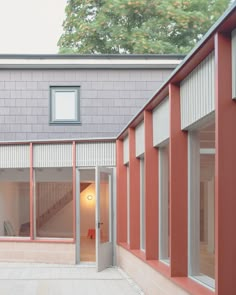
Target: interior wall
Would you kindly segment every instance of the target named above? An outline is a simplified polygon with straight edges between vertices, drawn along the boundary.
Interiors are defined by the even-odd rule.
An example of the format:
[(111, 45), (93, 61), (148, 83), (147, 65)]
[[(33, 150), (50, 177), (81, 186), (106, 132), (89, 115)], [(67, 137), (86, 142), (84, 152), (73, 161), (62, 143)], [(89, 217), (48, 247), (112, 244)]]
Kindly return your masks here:
[(51, 182), (40, 182), (36, 183), (36, 207), (37, 217), (40, 216), (53, 206), (68, 193), (73, 191), (72, 190), (72, 182), (58, 182), (55, 181)]
[(101, 183), (100, 186), (100, 222), (104, 223), (101, 225), (102, 235), (105, 240), (109, 238), (109, 200), (110, 202), (109, 195), (109, 187), (108, 183)]
[(70, 203), (66, 205), (63, 209), (58, 212), (45, 224), (39, 229), (39, 235), (41, 236), (50, 235), (50, 237), (56, 237), (61, 238), (59, 237), (72, 238), (73, 236), (73, 220), (72, 216), (73, 208), (73, 201), (70, 202)]
[(38, 243), (19, 242), (10, 242), (6, 242), (0, 243), (0, 262), (12, 262), (43, 263), (66, 264), (75, 264), (75, 244), (61, 243), (44, 243), (36, 242)]
[[(80, 195), (80, 221), (81, 227), (80, 225), (81, 236), (87, 236), (88, 230), (89, 229), (95, 229), (95, 219), (96, 201), (95, 184), (93, 183), (85, 189)], [(103, 183), (101, 184), (100, 195), (100, 210), (101, 222), (103, 222), (103, 224), (101, 228), (104, 234), (108, 233), (109, 227), (109, 198), (108, 193), (109, 195), (108, 185), (107, 183)], [(89, 195), (93, 196), (92, 200), (88, 200), (87, 197)]]
[(30, 210), (29, 205), (30, 191), (30, 187), (29, 183), (19, 183), (19, 188), (18, 193), (19, 191), (18, 203), (19, 221), (19, 226), (22, 224), (29, 222), (30, 222)]
[(0, 236), (4, 236), (4, 221), (9, 220), (11, 223), (16, 233), (17, 236), (18, 234), (20, 225), (19, 220), (19, 212), (18, 208), (19, 204), (18, 198), (19, 200), (19, 194), (18, 187), (17, 183), (16, 183), (4, 182), (6, 183), (1, 183), (0, 188)]
[[(87, 236), (88, 230), (89, 229), (95, 229), (95, 209), (96, 203), (95, 184), (93, 183), (87, 187), (80, 195), (80, 235), (83, 236)], [(88, 200), (86, 196), (90, 195), (93, 197), (92, 200)]]

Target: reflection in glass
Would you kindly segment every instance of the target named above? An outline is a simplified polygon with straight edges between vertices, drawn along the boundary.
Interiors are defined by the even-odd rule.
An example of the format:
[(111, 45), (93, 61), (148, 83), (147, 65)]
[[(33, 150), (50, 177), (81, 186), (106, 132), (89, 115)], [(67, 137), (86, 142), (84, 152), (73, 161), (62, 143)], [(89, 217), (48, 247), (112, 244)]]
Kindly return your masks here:
[(198, 129), (189, 132), (189, 204), (190, 208), (189, 221), (189, 247), (190, 257), (189, 274), (207, 285), (213, 288), (215, 287), (215, 233), (215, 193), (214, 189), (215, 183), (215, 123), (209, 123), (206, 125)]
[(0, 172), (0, 236), (9, 237), (30, 237), (30, 196), (29, 169), (17, 168), (19, 169), (1, 169)]
[(96, 260), (95, 242), (96, 240), (95, 212), (96, 202), (95, 175), (95, 169), (81, 169), (80, 172), (80, 219), (78, 225), (80, 229), (80, 261), (87, 262), (95, 262)]
[(214, 222), (214, 182), (215, 160), (215, 155), (205, 154), (201, 154), (200, 157), (200, 273), (201, 273), (215, 279), (215, 270), (214, 272), (215, 264), (215, 257), (214, 253), (215, 251), (215, 247)]
[(73, 238), (73, 204), (72, 181), (72, 168), (37, 168), (35, 171), (35, 214), (36, 218), (35, 222), (36, 226), (36, 237), (55, 238)]
[(140, 249), (144, 251), (145, 251), (145, 242), (146, 238), (145, 223), (145, 196), (144, 185), (145, 181), (144, 179), (145, 175), (144, 168), (145, 170), (144, 163), (144, 158), (140, 158)]
[(160, 156), (159, 167), (159, 195), (160, 209), (159, 213), (160, 241), (160, 254), (159, 252), (160, 259), (169, 262), (169, 245), (170, 247), (169, 238), (169, 234), (170, 230), (169, 229), (170, 225), (169, 218), (170, 220), (169, 207), (169, 152), (169, 144), (166, 144), (166, 145), (160, 148), (159, 151)]
[(110, 241), (110, 218), (109, 214), (110, 208), (110, 176), (109, 174), (105, 172), (101, 172), (100, 175), (100, 223), (101, 221), (100, 230), (100, 241), (101, 243), (105, 243)]

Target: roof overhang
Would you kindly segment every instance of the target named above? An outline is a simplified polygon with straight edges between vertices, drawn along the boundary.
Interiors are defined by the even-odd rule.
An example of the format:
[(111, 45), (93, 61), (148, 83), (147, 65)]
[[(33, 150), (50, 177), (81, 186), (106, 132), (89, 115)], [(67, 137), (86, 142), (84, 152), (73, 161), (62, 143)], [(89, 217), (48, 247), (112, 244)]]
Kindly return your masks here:
[(153, 95), (149, 100), (137, 114), (131, 120), (127, 125), (119, 134), (117, 138), (122, 139), (126, 136), (128, 132), (128, 128), (135, 128), (138, 124), (143, 118), (143, 111), (151, 111), (168, 95), (169, 91), (169, 84), (172, 83), (178, 85), (190, 72), (214, 50), (214, 37), (217, 32), (219, 33), (230, 34), (236, 27), (236, 0), (225, 12), (198, 43), (175, 69), (169, 77)]
[(185, 56), (186, 55), (0, 55), (0, 69), (135, 69), (139, 68), (142, 69), (159, 68), (172, 69), (179, 65)]

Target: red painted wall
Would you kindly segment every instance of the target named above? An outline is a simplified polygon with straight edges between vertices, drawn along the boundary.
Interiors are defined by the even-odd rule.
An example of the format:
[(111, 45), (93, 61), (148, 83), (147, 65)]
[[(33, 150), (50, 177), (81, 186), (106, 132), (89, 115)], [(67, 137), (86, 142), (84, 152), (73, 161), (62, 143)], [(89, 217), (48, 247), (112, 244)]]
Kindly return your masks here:
[(158, 149), (153, 147), (153, 132), (152, 113), (148, 111), (144, 111), (144, 123), (145, 145), (145, 156), (144, 154), (145, 162), (145, 195), (146, 219), (146, 259), (158, 259), (158, 231), (159, 233), (158, 224)]
[(216, 294), (221, 295), (236, 295), (236, 271), (235, 267), (236, 259), (236, 236), (235, 232), (236, 218), (236, 138), (235, 134), (236, 120), (236, 103), (232, 98), (232, 84), (231, 41), (230, 37), (217, 33), (215, 37), (215, 62), (216, 84), (215, 92), (216, 102), (216, 161), (216, 185), (215, 189), (216, 203), (216, 208), (215, 216), (216, 222), (215, 226), (216, 234)]
[(170, 134), (169, 147), (170, 159), (169, 163), (170, 187), (170, 248), (171, 276), (179, 276), (177, 277), (187, 276), (187, 230), (188, 232), (187, 223), (187, 203), (188, 197), (187, 184), (188, 180), (187, 163), (187, 157), (188, 153), (187, 148), (187, 133), (181, 130), (180, 98), (180, 87), (170, 83), (169, 88), (170, 110)]
[(120, 243), (126, 243), (127, 241), (127, 170), (124, 164), (123, 163), (123, 141), (121, 140), (117, 140), (116, 145), (117, 167), (117, 179), (116, 177), (117, 185), (117, 242)]

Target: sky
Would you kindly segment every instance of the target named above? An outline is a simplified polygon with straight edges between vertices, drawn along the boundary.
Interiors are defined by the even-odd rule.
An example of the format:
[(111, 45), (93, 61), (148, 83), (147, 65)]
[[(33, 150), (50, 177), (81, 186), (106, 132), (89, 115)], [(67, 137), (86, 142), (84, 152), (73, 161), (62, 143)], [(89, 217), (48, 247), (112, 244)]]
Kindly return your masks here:
[(62, 24), (65, 17), (65, 12), (64, 12), (67, 0), (0, 0), (0, 54), (49, 54), (58, 53), (57, 43), (63, 31), (62, 28)]

